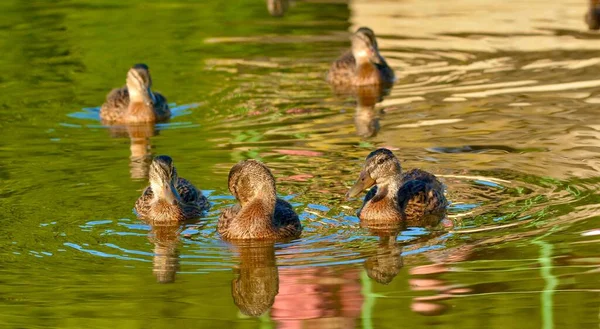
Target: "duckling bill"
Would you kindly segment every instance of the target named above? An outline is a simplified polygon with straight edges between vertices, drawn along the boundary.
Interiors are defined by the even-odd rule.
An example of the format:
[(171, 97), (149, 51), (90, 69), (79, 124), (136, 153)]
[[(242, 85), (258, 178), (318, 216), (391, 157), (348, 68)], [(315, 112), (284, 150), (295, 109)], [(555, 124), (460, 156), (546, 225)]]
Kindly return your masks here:
[(275, 180), (270, 170), (261, 162), (254, 160), (244, 160), (233, 166), (229, 173), (228, 184), (230, 191), (240, 203), (223, 211), (219, 218), (217, 230), (224, 239), (281, 239), (295, 238), (300, 236), (302, 229), (298, 216), (289, 203), (276, 197)]
[(335, 61), (332, 65), (327, 76), (327, 80), (330, 84), (337, 85), (350, 85), (359, 86), (370, 85), (391, 84), (395, 81), (395, 76), (393, 71), (379, 52), (375, 35), (371, 29), (366, 27), (360, 27), (351, 38), (352, 48)]
[(115, 89), (108, 94), (105, 102), (102, 106), (100, 112), (100, 117), (104, 123), (112, 124), (158, 122), (168, 120), (171, 114), (165, 97), (159, 93), (151, 91), (152, 81), (147, 64), (136, 64), (128, 71), (126, 81), (126, 86), (121, 88)]
[(365, 165), (356, 182), (350, 189), (347, 194), (349, 198), (357, 196), (364, 190), (372, 187), (366, 195), (362, 206), (357, 215), (364, 225), (374, 225), (390, 223), (404, 224), (410, 226), (436, 226), (444, 216), (448, 202), (444, 195), (444, 186), (434, 175), (419, 169), (414, 169), (402, 174), (400, 162), (390, 150), (382, 148), (372, 152), (367, 156)]
[(150, 186), (145, 189), (142, 195), (136, 202), (135, 209), (139, 217), (156, 222), (165, 222), (182, 221), (199, 217), (211, 207), (206, 197), (191, 183), (187, 180), (178, 176), (172, 160), (169, 156), (162, 155), (154, 158), (150, 166), (149, 173)]

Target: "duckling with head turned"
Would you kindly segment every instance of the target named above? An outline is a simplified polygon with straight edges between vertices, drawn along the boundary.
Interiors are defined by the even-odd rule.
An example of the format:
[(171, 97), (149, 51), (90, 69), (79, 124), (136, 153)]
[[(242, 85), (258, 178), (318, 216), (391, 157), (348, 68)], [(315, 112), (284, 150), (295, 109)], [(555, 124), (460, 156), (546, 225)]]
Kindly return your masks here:
[(289, 203), (276, 197), (275, 179), (269, 169), (261, 162), (254, 160), (246, 160), (238, 163), (230, 170), (228, 181), (229, 190), (238, 200), (239, 204), (225, 210), (220, 216), (218, 223), (217, 230), (224, 239), (283, 239), (299, 237), (302, 231), (302, 227), (298, 217)]
[(187, 180), (178, 176), (172, 160), (169, 156), (162, 155), (154, 158), (150, 166), (149, 173), (150, 186), (145, 189), (142, 195), (136, 202), (135, 209), (139, 217), (154, 222), (170, 222), (183, 221), (199, 217), (210, 208), (209, 200), (194, 185)]
[(363, 205), (358, 212), (358, 216), (364, 226), (374, 226), (395, 223), (408, 226), (436, 226), (443, 217), (448, 203), (444, 195), (444, 188), (442, 184), (434, 175), (419, 169), (414, 169), (402, 174), (400, 162), (390, 150), (382, 148), (372, 152), (367, 156), (365, 165), (357, 181), (347, 194), (348, 197), (354, 197), (364, 190), (376, 184), (365, 196)]
[(171, 115), (165, 96), (151, 90), (152, 82), (148, 66), (144, 64), (135, 64), (128, 72), (126, 80), (126, 86), (121, 88), (115, 89), (108, 94), (105, 102), (102, 106), (100, 112), (100, 117), (104, 123), (112, 124), (127, 123), (158, 122), (167, 120)]
[(327, 81), (334, 85), (352, 85), (356, 86), (369, 85), (391, 84), (395, 81), (395, 76), (393, 71), (379, 52), (374, 32), (370, 29), (366, 27), (360, 27), (351, 38), (352, 48), (335, 61), (332, 65), (327, 76)]

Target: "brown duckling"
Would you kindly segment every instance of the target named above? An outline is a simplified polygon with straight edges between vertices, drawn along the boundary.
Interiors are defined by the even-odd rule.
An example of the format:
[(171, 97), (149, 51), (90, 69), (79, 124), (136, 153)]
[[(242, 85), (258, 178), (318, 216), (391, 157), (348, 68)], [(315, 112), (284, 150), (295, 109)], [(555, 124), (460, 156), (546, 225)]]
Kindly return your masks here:
[(589, 2), (589, 6), (588, 11), (587, 11), (585, 16), (585, 20), (590, 30), (599, 30), (600, 28), (600, 0), (590, 0)]
[(392, 84), (396, 77), (393, 71), (379, 52), (376, 39), (373, 31), (366, 27), (360, 27), (351, 38), (352, 46), (351, 50), (345, 53), (332, 64), (327, 76), (327, 81), (332, 84), (337, 85), (356, 85), (354, 86), (367, 85)]
[(182, 221), (199, 217), (210, 208), (209, 200), (193, 185), (187, 180), (178, 176), (172, 160), (169, 156), (162, 155), (154, 158), (150, 166), (149, 173), (150, 186), (145, 189), (142, 195), (136, 202), (135, 209), (139, 217), (155, 222), (165, 222)]
[(151, 91), (152, 81), (147, 64), (135, 64), (128, 72), (126, 80), (126, 86), (121, 88), (115, 89), (108, 94), (105, 102), (102, 106), (100, 112), (100, 117), (105, 124), (124, 123), (158, 122), (168, 120), (171, 114), (165, 97), (159, 93)]
[(228, 184), (230, 192), (235, 196), (239, 203), (234, 206), (223, 211), (219, 218), (217, 230), (224, 239), (283, 239), (299, 237), (302, 231), (302, 227), (298, 217), (289, 203), (276, 197), (275, 179), (269, 169), (261, 162), (254, 160), (244, 160), (233, 166), (229, 173)]
[(444, 195), (444, 188), (442, 184), (434, 175), (419, 169), (414, 169), (406, 173), (402, 173), (400, 162), (390, 150), (381, 148), (372, 152), (367, 156), (365, 165), (357, 181), (347, 194), (348, 197), (354, 197), (364, 190), (376, 184), (366, 195), (362, 206), (358, 213), (361, 223), (367, 226), (390, 223), (401, 223), (408, 226), (436, 226), (443, 217), (448, 203)]

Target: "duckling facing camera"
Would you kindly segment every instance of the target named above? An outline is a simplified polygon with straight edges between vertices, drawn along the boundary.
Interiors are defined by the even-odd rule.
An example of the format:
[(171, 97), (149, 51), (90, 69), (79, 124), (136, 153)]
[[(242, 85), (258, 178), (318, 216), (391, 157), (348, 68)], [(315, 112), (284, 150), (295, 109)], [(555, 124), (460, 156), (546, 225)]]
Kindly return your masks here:
[(171, 222), (184, 221), (202, 216), (205, 211), (209, 210), (210, 204), (205, 196), (192, 183), (185, 179), (178, 176), (177, 172), (170, 157), (165, 155), (154, 157), (150, 166), (149, 173), (149, 178), (150, 184), (136, 202), (135, 209), (139, 217), (154, 222)]
[(151, 91), (152, 81), (147, 64), (136, 64), (127, 72), (126, 85), (127, 86), (113, 90), (107, 95), (105, 103), (101, 106), (100, 117), (103, 123), (108, 124), (139, 123), (148, 122), (159, 122), (164, 121), (170, 118), (171, 114), (166, 98), (159, 93)]
[(351, 38), (352, 48), (335, 61), (332, 65), (327, 76), (327, 80), (330, 84), (337, 85), (350, 85), (359, 86), (368, 85), (391, 84), (395, 81), (394, 71), (390, 68), (385, 60), (379, 52), (375, 34), (370, 28), (364, 27), (360, 27)]
[(362, 207), (357, 212), (362, 224), (378, 226), (388, 223), (397, 223), (407, 226), (436, 226), (445, 215), (448, 203), (445, 197), (443, 184), (434, 175), (420, 169), (414, 169), (402, 174), (400, 162), (390, 150), (381, 148), (372, 152), (367, 156), (365, 165), (353, 187), (347, 192), (347, 197), (355, 197), (364, 190), (373, 186), (366, 195)]

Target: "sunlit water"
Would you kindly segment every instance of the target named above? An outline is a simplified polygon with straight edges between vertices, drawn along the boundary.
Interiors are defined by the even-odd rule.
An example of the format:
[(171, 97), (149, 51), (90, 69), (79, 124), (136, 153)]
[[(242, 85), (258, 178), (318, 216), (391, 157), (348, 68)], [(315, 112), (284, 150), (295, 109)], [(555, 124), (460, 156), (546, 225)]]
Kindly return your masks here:
[[(178, 326), (300, 328), (386, 328), (426, 326), (473, 328), (598, 328), (600, 312), (599, 251), (600, 120), (596, 110), (600, 101), (600, 35), (587, 32), (583, 19), (586, 1), (487, 1), (461, 0), (452, 2), (396, 1), (292, 1), (283, 17), (270, 17), (265, 1), (98, 2), (66, 1), (55, 2), (5, 1), (0, 3), (0, 91), (2, 139), (0, 143), (0, 208), (4, 213), (0, 235), (0, 326), (26, 328)], [(409, 228), (395, 236), (372, 236), (354, 217), (360, 201), (343, 199), (367, 154), (376, 147), (392, 148), (406, 169), (419, 167), (437, 174), (447, 187), (452, 227)], [(215, 230), (219, 212), (235, 202), (227, 190), (227, 175), (234, 162), (252, 157), (268, 164), (277, 178), (279, 195), (293, 204), (305, 228), (301, 239), (275, 245), (232, 246), (221, 242)], [(208, 195), (213, 207), (205, 219), (178, 227), (152, 227), (134, 217), (132, 206), (146, 184), (147, 162), (158, 153), (172, 156), (181, 176), (191, 180)], [(361, 99), (330, 89), (323, 79), (330, 63), (348, 47), (348, 32), (367, 24), (378, 34), (380, 47), (399, 79), (387, 96)], [(127, 68), (138, 61), (150, 65), (155, 89), (165, 94), (175, 110), (171, 122), (154, 126), (103, 127), (97, 112), (108, 90), (123, 84)]]

